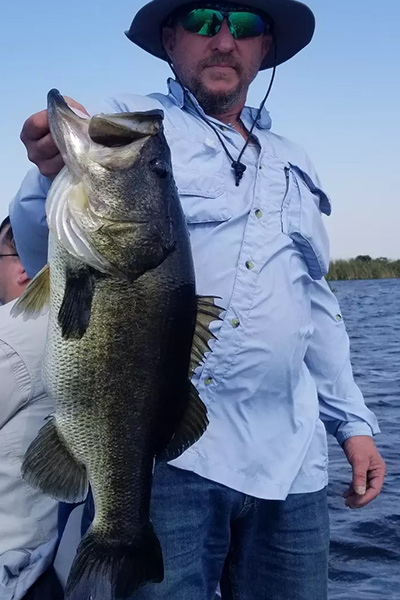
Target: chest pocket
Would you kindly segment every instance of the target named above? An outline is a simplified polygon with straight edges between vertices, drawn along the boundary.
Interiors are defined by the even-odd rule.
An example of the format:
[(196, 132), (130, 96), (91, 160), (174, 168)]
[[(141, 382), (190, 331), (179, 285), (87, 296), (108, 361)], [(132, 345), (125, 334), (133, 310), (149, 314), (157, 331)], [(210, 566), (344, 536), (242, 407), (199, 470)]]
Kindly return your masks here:
[(213, 223), (215, 224), (227, 221), (233, 216), (232, 211), (228, 203), (224, 180), (222, 175), (216, 174), (199, 173), (191, 171), (185, 171), (181, 169), (174, 169), (174, 176), (181, 202), (188, 225)]
[(281, 220), (282, 232), (290, 237), (301, 252), (311, 277), (316, 280), (320, 279), (329, 271), (329, 239), (320, 213), (329, 215), (331, 211), (330, 199), (313, 181), (308, 174), (295, 165), (289, 163), (289, 167), (285, 167), (286, 189), (281, 211)]

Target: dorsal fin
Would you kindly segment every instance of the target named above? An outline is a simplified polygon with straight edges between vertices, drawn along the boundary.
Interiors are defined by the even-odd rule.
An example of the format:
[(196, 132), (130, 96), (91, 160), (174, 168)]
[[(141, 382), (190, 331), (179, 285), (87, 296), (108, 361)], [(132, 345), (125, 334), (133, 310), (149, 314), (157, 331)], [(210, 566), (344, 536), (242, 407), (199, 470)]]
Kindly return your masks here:
[[(160, 453), (157, 458), (160, 460), (172, 460), (176, 458), (194, 443), (198, 441), (206, 429), (208, 424), (207, 411), (206, 407), (200, 398), (196, 388), (190, 382), (189, 395), (189, 400), (184, 414), (171, 440), (165, 450)], [(221, 319), (220, 315), (224, 309), (214, 304), (214, 297), (197, 296), (197, 314), (195, 332), (193, 338), (190, 362), (189, 374), (189, 378), (191, 378), (195, 369), (202, 362), (205, 352), (210, 350), (208, 343), (215, 335), (209, 331), (209, 326), (212, 321)]]
[(209, 422), (207, 416), (207, 411), (206, 407), (200, 398), (196, 388), (190, 382), (189, 399), (187, 407), (181, 421), (178, 426), (171, 440), (166, 448), (158, 455), (157, 460), (165, 460), (169, 461), (174, 459), (181, 455), (185, 450), (198, 441), (207, 428)]
[(215, 298), (206, 296), (198, 296), (196, 326), (193, 339), (190, 363), (189, 376), (191, 378), (195, 370), (201, 363), (204, 357), (205, 352), (210, 351), (209, 342), (212, 338), (216, 339), (214, 335), (209, 329), (210, 324), (212, 321), (221, 319), (220, 315), (225, 310), (214, 303)]

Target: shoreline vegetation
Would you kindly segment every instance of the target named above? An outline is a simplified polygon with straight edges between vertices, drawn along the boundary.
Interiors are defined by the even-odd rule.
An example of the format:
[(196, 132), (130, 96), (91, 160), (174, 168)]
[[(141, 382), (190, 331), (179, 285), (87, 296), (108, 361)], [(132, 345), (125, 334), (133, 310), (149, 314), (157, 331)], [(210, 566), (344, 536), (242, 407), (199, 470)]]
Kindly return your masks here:
[(378, 279), (400, 278), (400, 260), (392, 260), (382, 257), (374, 259), (367, 255), (360, 255), (355, 258), (347, 260), (340, 259), (331, 261), (329, 271), (326, 279), (331, 281), (338, 280)]

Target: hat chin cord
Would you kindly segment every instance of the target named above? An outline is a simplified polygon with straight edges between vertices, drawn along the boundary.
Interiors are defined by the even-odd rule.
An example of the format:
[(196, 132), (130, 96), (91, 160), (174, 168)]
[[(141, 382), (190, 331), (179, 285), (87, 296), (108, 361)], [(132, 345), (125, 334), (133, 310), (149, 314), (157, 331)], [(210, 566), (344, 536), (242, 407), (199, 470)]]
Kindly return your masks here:
[(247, 140), (246, 141), (236, 160), (233, 157), (227, 147), (221, 135), (215, 126), (207, 119), (205, 115), (201, 113), (189, 94), (187, 89), (182, 83), (174, 68), (173, 64), (168, 54), (167, 57), (167, 61), (177, 81), (181, 86), (184, 92), (186, 98), (190, 103), (197, 114), (214, 132), (218, 138), (224, 150), (231, 162), (231, 166), (235, 179), (235, 185), (239, 186), (241, 180), (246, 169), (246, 166), (240, 161), (248, 145), (257, 122), (268, 98), (271, 92), (275, 77), (277, 65), (277, 42), (275, 36), (272, 35), (273, 39), (274, 57), (274, 62), (270, 82), (266, 93), (260, 104), (248, 134)]

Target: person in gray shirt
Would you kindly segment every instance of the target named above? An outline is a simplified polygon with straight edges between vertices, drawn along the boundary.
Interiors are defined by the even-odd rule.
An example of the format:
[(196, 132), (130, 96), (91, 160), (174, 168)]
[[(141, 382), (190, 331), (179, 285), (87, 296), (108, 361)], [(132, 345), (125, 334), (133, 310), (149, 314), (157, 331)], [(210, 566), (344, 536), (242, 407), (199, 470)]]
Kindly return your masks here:
[(53, 409), (52, 403), (45, 393), (41, 378), (41, 365), (44, 351), (47, 327), (47, 314), (41, 314), (38, 318), (25, 321), (21, 317), (13, 318), (10, 314), (16, 300), (26, 288), (29, 279), (17, 253), (10, 221), (7, 217), (0, 226), (0, 333), (0, 554), (0, 600), (43, 600), (47, 598), (62, 600), (62, 589), (50, 564), (57, 544), (57, 502), (30, 487), (21, 477), (21, 465), (26, 449)]

